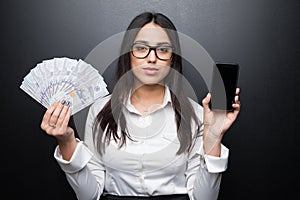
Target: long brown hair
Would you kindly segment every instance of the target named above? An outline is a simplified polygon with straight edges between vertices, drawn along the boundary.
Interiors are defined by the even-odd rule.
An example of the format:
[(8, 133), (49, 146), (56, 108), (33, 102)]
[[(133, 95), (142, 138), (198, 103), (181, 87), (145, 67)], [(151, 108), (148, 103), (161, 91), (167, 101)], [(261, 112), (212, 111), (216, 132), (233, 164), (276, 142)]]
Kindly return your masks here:
[[(177, 31), (171, 20), (161, 13), (145, 12), (135, 17), (129, 25), (123, 39), (121, 47), (121, 54), (118, 60), (118, 65), (116, 73), (116, 81), (118, 81), (122, 78), (125, 84), (115, 84), (110, 100), (106, 104), (98, 114), (93, 127), (93, 136), (97, 149), (100, 154), (105, 150), (105, 145), (113, 138), (119, 145), (121, 147), (126, 144), (126, 138), (131, 139), (126, 127), (126, 120), (122, 111), (123, 109), (123, 104), (129, 97), (129, 92), (132, 89), (134, 77), (131, 72), (130, 53), (131, 44), (132, 44), (139, 30), (148, 23), (152, 22), (165, 29), (171, 41), (175, 53), (173, 53), (171, 67), (172, 69), (164, 80), (165, 84), (170, 88), (172, 105), (174, 110), (177, 128), (177, 134), (180, 145), (177, 154), (189, 151), (192, 144), (192, 136), (191, 121), (194, 120), (199, 131), (200, 125), (199, 120), (195, 114), (192, 106), (189, 100), (183, 92), (182, 85), (182, 61), (179, 40)], [(118, 129), (121, 129), (121, 135), (117, 134)]]

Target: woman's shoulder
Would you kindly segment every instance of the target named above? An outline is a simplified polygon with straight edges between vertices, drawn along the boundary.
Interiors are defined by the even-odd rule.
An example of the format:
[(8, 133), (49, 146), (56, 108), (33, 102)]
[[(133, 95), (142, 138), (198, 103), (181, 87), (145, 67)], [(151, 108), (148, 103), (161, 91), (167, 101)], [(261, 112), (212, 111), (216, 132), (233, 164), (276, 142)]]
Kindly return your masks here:
[(201, 106), (198, 102), (193, 99), (188, 97), (189, 100), (194, 110), (196, 115), (199, 117), (199, 116), (202, 117), (203, 113), (203, 109), (202, 104)]
[(202, 105), (201, 105), (195, 100), (189, 97), (188, 98), (191, 104), (194, 109), (202, 109)]
[(102, 111), (102, 109), (111, 98), (111, 94), (108, 95), (98, 99), (91, 105), (90, 110), (95, 112), (98, 113), (101, 109)]

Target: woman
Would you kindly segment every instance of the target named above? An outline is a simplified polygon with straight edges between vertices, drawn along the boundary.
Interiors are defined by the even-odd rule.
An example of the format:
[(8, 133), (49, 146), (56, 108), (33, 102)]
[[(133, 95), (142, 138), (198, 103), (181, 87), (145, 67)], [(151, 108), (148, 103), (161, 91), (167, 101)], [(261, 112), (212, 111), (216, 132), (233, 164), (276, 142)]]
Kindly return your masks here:
[(112, 94), (97, 101), (91, 106), (87, 117), (84, 141), (75, 138), (73, 129), (68, 126), (71, 112), (70, 108), (64, 101), (55, 103), (46, 111), (40, 127), (48, 134), (54, 136), (58, 142), (58, 146), (55, 151), (55, 157), (64, 172), (78, 199), (140, 199), (203, 199), (207, 200), (217, 199), (218, 195), (222, 172), (226, 170), (228, 157), (228, 149), (221, 144), (222, 137), (235, 120), (240, 110), (240, 103), (238, 99), (239, 88), (236, 92), (233, 112), (224, 113), (210, 110), (209, 106), (210, 98), (210, 93), (202, 101), (203, 107), (184, 95), (181, 84), (182, 70), (179, 41), (175, 26), (167, 17), (159, 13), (153, 13), (145, 12), (135, 17), (128, 27), (121, 46), (122, 54), (119, 59), (115, 86)]

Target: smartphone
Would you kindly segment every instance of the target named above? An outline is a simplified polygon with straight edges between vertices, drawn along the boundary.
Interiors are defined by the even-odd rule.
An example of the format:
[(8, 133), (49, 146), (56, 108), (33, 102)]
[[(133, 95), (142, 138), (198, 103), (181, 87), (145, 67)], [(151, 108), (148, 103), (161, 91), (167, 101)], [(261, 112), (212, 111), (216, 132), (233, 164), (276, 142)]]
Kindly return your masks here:
[(238, 82), (239, 72), (239, 64), (235, 63), (216, 63), (213, 67), (212, 80), (210, 88), (211, 98), (210, 104), (209, 105), (212, 110), (222, 110), (233, 111), (233, 109), (232, 105), (234, 101), (235, 94)]

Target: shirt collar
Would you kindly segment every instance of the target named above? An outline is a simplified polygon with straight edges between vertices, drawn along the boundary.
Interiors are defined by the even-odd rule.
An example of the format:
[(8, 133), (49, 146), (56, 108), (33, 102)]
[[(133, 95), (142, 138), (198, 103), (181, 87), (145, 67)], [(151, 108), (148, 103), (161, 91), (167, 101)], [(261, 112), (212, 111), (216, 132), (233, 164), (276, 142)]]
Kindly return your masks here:
[[(162, 108), (168, 105), (169, 102), (171, 106), (172, 105), (171, 94), (168, 86), (166, 84), (165, 86), (165, 91), (164, 98), (163, 102), (159, 108)], [(132, 91), (130, 91), (130, 95), (127, 100), (124, 106), (126, 107), (129, 112), (132, 112), (137, 113), (137, 111), (133, 105), (132, 106), (130, 98), (132, 94)]]

